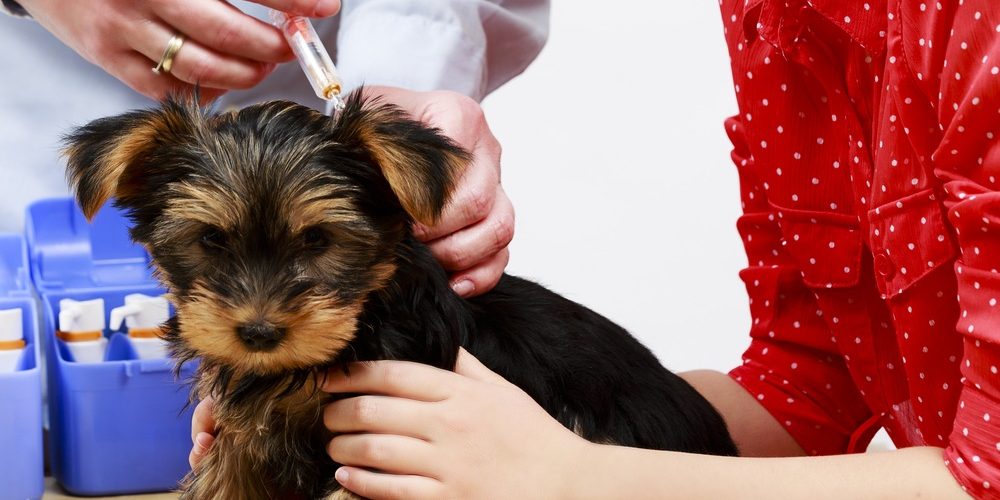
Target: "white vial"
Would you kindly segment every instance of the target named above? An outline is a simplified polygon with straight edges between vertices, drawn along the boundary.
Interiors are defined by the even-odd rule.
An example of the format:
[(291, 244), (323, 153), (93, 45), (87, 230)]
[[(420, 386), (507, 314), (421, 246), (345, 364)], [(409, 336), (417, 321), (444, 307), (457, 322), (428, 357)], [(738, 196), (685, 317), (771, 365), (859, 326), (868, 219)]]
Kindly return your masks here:
[(130, 294), (125, 297), (125, 305), (111, 309), (110, 326), (112, 330), (117, 330), (121, 327), (123, 320), (129, 331), (129, 339), (140, 359), (166, 358), (167, 354), (166, 343), (158, 336), (162, 324), (169, 320), (169, 303), (164, 296), (153, 297), (142, 294)]
[(71, 299), (62, 299), (59, 304), (60, 308), (59, 317), (59, 331), (57, 335), (65, 344), (72, 354), (75, 361), (79, 363), (98, 363), (104, 361), (107, 345), (107, 340), (102, 333), (105, 328), (105, 312), (103, 299), (96, 299), (84, 301), (79, 301)]

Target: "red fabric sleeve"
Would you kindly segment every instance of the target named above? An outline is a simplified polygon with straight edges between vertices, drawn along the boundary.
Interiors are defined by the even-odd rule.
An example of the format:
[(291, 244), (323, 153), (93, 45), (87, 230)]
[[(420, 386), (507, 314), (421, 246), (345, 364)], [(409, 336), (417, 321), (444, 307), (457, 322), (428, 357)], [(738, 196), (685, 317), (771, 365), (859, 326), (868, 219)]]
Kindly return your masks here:
[(919, 1), (908, 0), (901, 2), (896, 42), (905, 58), (910, 79), (900, 81), (899, 95), (921, 92), (932, 100), (939, 130), (911, 131), (911, 143), (924, 145), (937, 178), (943, 182), (947, 196), (948, 219), (954, 227), (961, 252), (955, 267), (961, 315), (955, 329), (964, 337), (963, 386), (949, 447), (946, 451), (946, 464), (965, 490), (979, 498), (1000, 498), (1000, 304), (1000, 190), (1000, 147), (995, 136), (1000, 133), (1000, 14), (994, 0), (966, 0), (962, 2), (947, 2), (943, 9), (922, 9)]
[[(743, 127), (753, 121), (754, 129), (782, 130), (781, 124), (797, 123), (801, 109), (809, 109), (807, 90), (799, 85), (798, 69), (783, 63), (784, 57), (763, 40), (748, 41), (745, 37), (744, 0), (724, 0), (721, 5), (726, 36), (732, 62), (740, 115), (727, 121), (726, 127), (734, 146), (733, 159), (739, 174), (744, 215), (737, 222), (744, 244), (750, 265), (740, 273), (748, 291), (752, 320), (751, 343), (744, 355), (744, 363), (730, 372), (730, 376), (744, 387), (792, 436), (808, 454), (834, 454), (846, 451), (851, 434), (871, 415), (851, 377), (834, 340), (829, 322), (838, 321), (831, 315), (824, 315), (813, 290), (803, 277), (798, 258), (792, 255), (779, 223), (780, 216), (768, 196), (780, 190), (787, 198), (789, 187), (769, 185), (763, 177), (764, 169), (774, 170), (775, 164), (757, 165), (757, 160), (774, 163), (776, 151)], [(788, 81), (781, 89), (782, 99), (804, 99), (799, 107), (761, 100), (759, 85)], [(841, 208), (850, 206), (848, 199), (823, 200), (825, 206), (836, 200)], [(815, 148), (819, 134), (808, 138)], [(777, 115), (779, 106), (792, 115)], [(788, 176), (806, 174), (788, 169)], [(851, 196), (847, 193), (831, 193), (831, 196)]]
[(744, 354), (744, 363), (730, 372), (730, 376), (750, 392), (789, 433), (807, 453), (815, 455), (845, 453), (853, 431), (870, 416), (841, 357), (813, 293), (805, 284), (800, 271), (785, 250), (775, 213), (769, 207), (763, 187), (754, 179), (752, 159), (748, 157), (741, 122), (734, 117), (726, 123), (735, 147), (732, 157), (739, 168), (744, 211), (738, 225), (750, 264), (740, 275), (748, 290), (752, 319), (751, 344)]

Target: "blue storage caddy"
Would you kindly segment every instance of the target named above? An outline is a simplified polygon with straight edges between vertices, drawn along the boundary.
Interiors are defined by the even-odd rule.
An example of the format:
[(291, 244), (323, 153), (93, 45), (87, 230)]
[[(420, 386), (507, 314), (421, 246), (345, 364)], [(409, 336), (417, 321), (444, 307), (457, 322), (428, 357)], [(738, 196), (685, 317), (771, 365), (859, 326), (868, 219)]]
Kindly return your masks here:
[(24, 335), (26, 346), (16, 369), (13, 373), (0, 374), (0, 430), (0, 500), (40, 499), (44, 489), (44, 474), (42, 428), (42, 399), (41, 378), (36, 360), (37, 338), (37, 312), (36, 303), (31, 293), (25, 246), (22, 238), (18, 235), (0, 235), (0, 310), (21, 309)]
[(82, 495), (104, 495), (172, 490), (189, 469), (187, 458), (191, 447), (190, 424), (193, 408), (187, 406), (189, 387), (186, 382), (195, 367), (186, 365), (178, 380), (173, 373), (174, 363), (167, 359), (138, 360), (125, 334), (113, 333), (110, 337), (105, 363), (78, 364), (56, 335), (59, 300), (66, 298), (81, 300), (104, 298), (109, 318), (111, 309), (124, 303), (124, 297), (132, 292), (158, 296), (164, 292), (151, 273), (148, 254), (129, 240), (127, 219), (116, 208), (105, 206), (90, 224), (71, 198), (41, 200), (29, 206), (26, 217), (26, 231), (32, 280), (42, 300), (44, 342), (48, 381), (51, 472), (67, 491)]

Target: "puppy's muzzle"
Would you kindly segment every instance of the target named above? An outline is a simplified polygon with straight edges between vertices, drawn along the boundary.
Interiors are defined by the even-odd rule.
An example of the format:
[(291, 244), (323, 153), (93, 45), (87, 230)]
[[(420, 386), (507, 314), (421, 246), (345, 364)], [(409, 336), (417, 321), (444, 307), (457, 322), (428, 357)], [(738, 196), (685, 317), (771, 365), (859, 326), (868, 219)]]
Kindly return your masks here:
[(266, 351), (274, 349), (286, 335), (286, 328), (279, 327), (265, 323), (250, 323), (237, 327), (237, 333), (241, 340), (250, 351)]

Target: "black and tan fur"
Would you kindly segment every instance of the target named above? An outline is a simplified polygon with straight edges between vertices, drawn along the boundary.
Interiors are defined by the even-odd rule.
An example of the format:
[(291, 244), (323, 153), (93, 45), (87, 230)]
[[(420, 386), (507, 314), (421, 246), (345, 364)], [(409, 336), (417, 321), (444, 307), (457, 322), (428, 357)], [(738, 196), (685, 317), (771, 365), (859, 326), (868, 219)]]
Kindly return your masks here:
[(289, 102), (271, 102), (224, 114), (208, 115), (196, 106), (170, 99), (160, 108), (93, 121), (67, 137), (68, 174), (84, 213), (90, 218), (112, 195), (133, 221), (132, 238), (147, 248), (178, 310), (166, 329), (174, 356), (182, 362), (199, 359), (195, 395), (215, 397), (218, 437), (207, 458), (182, 484), (185, 498), (212, 499), (319, 498), (338, 493), (333, 473), (337, 466), (324, 453), (330, 434), (322, 427), (321, 410), (332, 398), (316, 389), (326, 369), (357, 360), (406, 359), (452, 369), (459, 346), (464, 346), (487, 365), (525, 390), (559, 421), (591, 440), (643, 447), (729, 455), (737, 453), (720, 416), (696, 391), (660, 365), (652, 354), (621, 328), (595, 313), (525, 280), (505, 275), (494, 291), (469, 301), (457, 297), (448, 286), (447, 276), (409, 229), (415, 220), (430, 225), (437, 219), (468, 159), (466, 153), (436, 131), (406, 117), (398, 108), (356, 94), (336, 120)]

